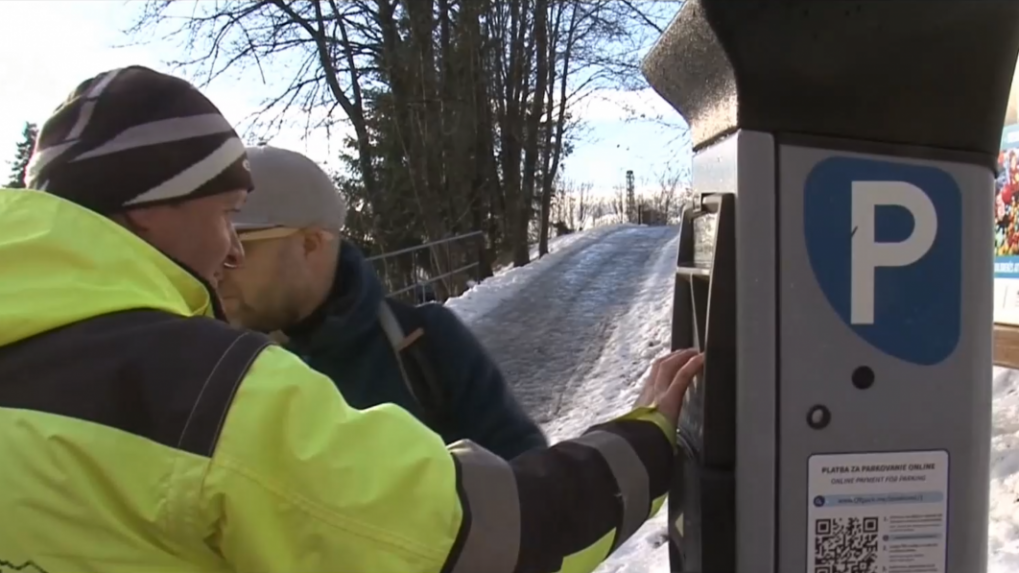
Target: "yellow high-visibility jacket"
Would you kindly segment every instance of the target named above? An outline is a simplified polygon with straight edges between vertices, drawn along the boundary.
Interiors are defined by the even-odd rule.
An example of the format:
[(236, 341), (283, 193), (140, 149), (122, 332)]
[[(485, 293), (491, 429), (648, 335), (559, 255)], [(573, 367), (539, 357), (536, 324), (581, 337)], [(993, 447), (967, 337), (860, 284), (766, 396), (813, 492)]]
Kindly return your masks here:
[(62, 199), (38, 191), (0, 190), (0, 499), (0, 569), (34, 573), (250, 572), (309, 573), (485, 573), (590, 571), (660, 507), (668, 486), (674, 444), (670, 424), (653, 409), (642, 409), (545, 450), (529, 453), (509, 463), (466, 441), (450, 447), (403, 410), (389, 404), (361, 411), (349, 407), (330, 381), (260, 335), (238, 331), (215, 319), (209, 291), (195, 276), (116, 223)]

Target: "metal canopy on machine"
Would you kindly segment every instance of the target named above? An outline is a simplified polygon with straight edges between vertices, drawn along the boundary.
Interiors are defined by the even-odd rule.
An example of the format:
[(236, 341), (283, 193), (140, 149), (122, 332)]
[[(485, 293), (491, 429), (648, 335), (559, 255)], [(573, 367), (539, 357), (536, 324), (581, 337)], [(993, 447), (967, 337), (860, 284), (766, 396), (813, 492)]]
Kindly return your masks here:
[(973, 152), (986, 158), (997, 157), (1002, 121), (1015, 60), (1008, 61), (1017, 34), (1015, 18), (1019, 10), (1012, 2), (970, 2), (963, 0), (897, 0), (892, 2), (788, 0), (782, 2), (707, 0), (691, 0), (686, 4), (645, 59), (643, 72), (656, 91), (689, 121), (695, 150), (738, 129), (784, 134), (818, 135), (885, 143), (897, 143)]
[(992, 327), (992, 192), (1002, 121), (1019, 45), (1019, 3), (938, 0), (863, 2), (689, 0), (643, 63), (648, 82), (689, 122), (694, 149), (694, 202), (683, 218), (674, 304), (673, 347), (697, 346), (707, 353), (705, 372), (693, 389), (680, 426), (680, 458), (669, 506), (673, 570), (702, 573), (979, 572), (986, 566), (986, 527), (987, 505)]

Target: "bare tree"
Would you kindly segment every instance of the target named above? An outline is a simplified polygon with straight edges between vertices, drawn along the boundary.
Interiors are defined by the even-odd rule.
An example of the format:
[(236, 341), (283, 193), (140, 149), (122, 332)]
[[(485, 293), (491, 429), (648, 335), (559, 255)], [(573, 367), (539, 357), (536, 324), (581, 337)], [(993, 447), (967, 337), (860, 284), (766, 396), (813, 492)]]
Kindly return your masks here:
[(558, 223), (563, 223), (573, 230), (583, 230), (586, 220), (590, 215), (590, 193), (593, 186), (590, 182), (578, 183), (572, 180), (557, 178), (554, 195), (551, 207), (553, 222)]
[[(305, 135), (331, 131), (344, 122), (353, 134), (339, 146), (347, 168), (336, 177), (351, 206), (347, 234), (371, 252), (398, 249), (473, 230), (484, 230), (486, 239), (470, 247), (450, 247), (413, 261), (395, 262), (394, 276), (413, 277), (423, 267), (431, 277), (459, 266), (469, 257), (481, 258), (482, 276), (491, 275), (491, 261), (506, 251), (517, 265), (528, 263), (531, 231), (536, 225), (540, 253), (547, 252), (548, 226), (558, 175), (582, 124), (572, 111), (586, 97), (604, 87), (641, 87), (626, 77), (639, 77), (639, 55), (678, 6), (675, 2), (639, 3), (614, 0), (352, 0), (223, 0), (199, 2), (148, 0), (130, 35), (178, 44), (187, 56), (169, 63), (203, 85), (241, 75), (259, 77), (268, 94), (257, 111), (243, 121), (256, 140), (269, 140), (281, 127), (303, 123)], [(585, 219), (587, 207), (581, 197), (579, 211), (570, 207), (569, 216)]]
[(662, 215), (666, 224), (678, 216), (682, 200), (690, 193), (690, 174), (688, 169), (679, 167), (673, 164), (666, 166), (657, 173), (657, 191), (653, 199), (652, 207)]
[(588, 182), (580, 184), (576, 188), (575, 196), (576, 198), (574, 211), (576, 214), (576, 218), (579, 223), (579, 230), (583, 230), (588, 213), (590, 195), (593, 185)]
[[(586, 217), (590, 219), (592, 227), (596, 226), (596, 222), (607, 214), (608, 214), (610, 209), (609, 200), (602, 196), (592, 197), (587, 200), (587, 204)], [(587, 225), (587, 223), (582, 220), (582, 225)]]
[[(374, 58), (378, 49), (378, 38), (369, 24), (374, 17), (368, 2), (307, 2), (223, 0), (192, 3), (190, 12), (184, 9), (189, 3), (169, 0), (148, 0), (128, 34), (134, 37), (150, 38), (154, 36), (182, 48), (187, 57), (168, 61), (172, 66), (186, 73), (202, 87), (225, 76), (256, 73), (262, 83), (273, 87), (257, 111), (244, 120), (260, 140), (268, 139), (296, 116), (304, 117), (305, 135), (321, 128), (328, 130), (339, 122), (347, 120), (354, 129), (363, 184), (369, 189), (375, 190), (374, 175), (363, 93), (368, 79), (375, 69)], [(317, 121), (312, 119), (316, 110), (321, 112)]]
[(620, 221), (625, 221), (628, 210), (627, 197), (627, 193), (625, 187), (621, 185), (614, 185), (611, 200), (612, 214), (619, 217)]
[(573, 227), (573, 220), (572, 216), (573, 204), (573, 199), (571, 191), (572, 182), (568, 180), (563, 180), (559, 179), (556, 183), (551, 206), (552, 213), (552, 217), (555, 221), (564, 222), (571, 227)]

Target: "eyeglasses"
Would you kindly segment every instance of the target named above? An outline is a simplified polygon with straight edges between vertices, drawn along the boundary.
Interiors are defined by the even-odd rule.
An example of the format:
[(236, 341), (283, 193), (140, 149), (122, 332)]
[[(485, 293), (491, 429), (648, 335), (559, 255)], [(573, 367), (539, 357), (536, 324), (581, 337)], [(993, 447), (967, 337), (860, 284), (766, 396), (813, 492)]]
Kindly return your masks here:
[(301, 229), (289, 227), (275, 227), (271, 228), (248, 231), (242, 231), (238, 233), (238, 237), (242, 243), (283, 238), (293, 235), (301, 231)]

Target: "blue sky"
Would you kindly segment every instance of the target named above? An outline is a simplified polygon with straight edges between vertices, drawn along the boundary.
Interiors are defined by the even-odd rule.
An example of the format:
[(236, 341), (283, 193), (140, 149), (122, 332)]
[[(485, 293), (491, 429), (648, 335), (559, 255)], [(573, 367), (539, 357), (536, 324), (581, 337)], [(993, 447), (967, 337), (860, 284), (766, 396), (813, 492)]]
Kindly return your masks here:
[[(11, 158), (25, 120), (41, 123), (79, 82), (102, 71), (131, 64), (140, 64), (171, 73), (165, 62), (181, 55), (174, 43), (156, 42), (142, 46), (117, 47), (129, 42), (122, 32), (134, 18), (138, 4), (128, 4), (120, 0), (87, 0), (69, 1), (47, 0), (0, 0), (0, 21), (4, 22), (4, 49), (0, 56), (0, 162)], [(685, 123), (652, 91), (628, 92), (601, 89), (582, 103), (576, 112), (586, 120), (583, 136), (564, 165), (564, 177), (578, 183), (591, 183), (598, 192), (610, 192), (613, 186), (623, 184), (626, 169), (633, 169), (639, 183), (654, 188), (658, 173), (689, 167), (689, 150), (678, 136)], [(217, 79), (204, 91), (232, 122), (238, 123), (256, 110), (268, 89), (255, 77)], [(331, 167), (335, 162), (336, 149), (321, 132), (305, 138), (304, 130), (295, 127), (282, 130), (270, 143), (306, 153), (314, 159)], [(626, 107), (677, 118), (670, 128), (649, 122), (627, 121)]]

